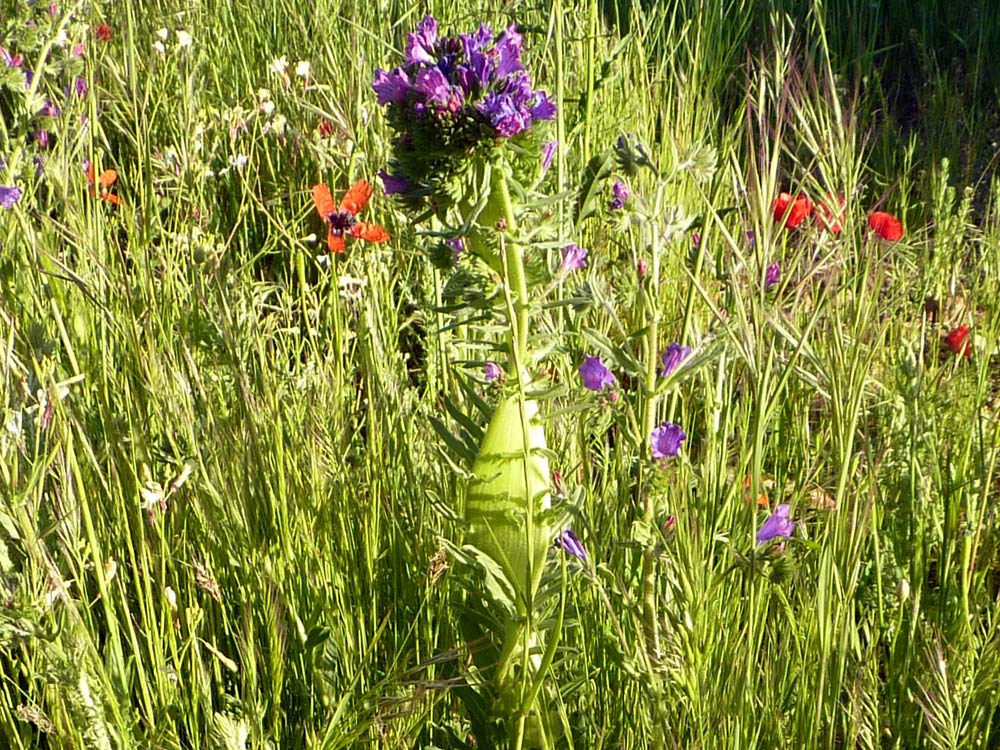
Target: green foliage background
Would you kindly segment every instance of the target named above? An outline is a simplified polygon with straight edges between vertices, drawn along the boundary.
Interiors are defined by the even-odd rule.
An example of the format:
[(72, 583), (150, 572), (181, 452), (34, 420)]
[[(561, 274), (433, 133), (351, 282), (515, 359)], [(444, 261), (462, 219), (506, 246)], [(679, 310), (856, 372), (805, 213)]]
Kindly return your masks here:
[[(26, 186), (18, 207), (0, 213), (0, 742), (13, 748), (471, 747), (468, 719), (458, 700), (472, 645), (458, 627), (463, 595), (440, 554), (442, 538), (455, 538), (466, 479), (434, 430), (432, 417), (461, 429), (445, 406), (493, 396), (478, 379), (484, 347), (440, 309), (449, 279), (427, 262), (426, 245), (387, 198), (375, 197), (365, 216), (390, 228), (394, 241), (321, 264), (308, 188), (322, 179), (338, 193), (384, 165), (390, 140), (369, 85), (375, 68), (397, 60), (409, 29), (427, 12), (454, 31), (519, 23), (535, 81), (559, 99), (559, 153), (551, 174), (560, 238), (589, 248), (584, 300), (547, 361), (569, 404), (590, 401), (592, 411), (556, 413), (547, 426), (554, 467), (584, 499), (580, 532), (596, 567), (573, 578), (561, 654), (554, 670), (566, 747), (831, 748), (991, 747), (999, 743), (997, 338), (1000, 330), (1000, 184), (996, 180), (998, 10), (977, 2), (967, 19), (947, 4), (816, 2), (505, 3), (162, 0), (66, 4), (47, 22), (43, 5), (3, 0), (0, 44), (22, 52), (51, 96), (73, 70), (38, 64), (61, 28), (88, 45), (81, 64), (91, 91), (63, 106), (39, 181), (33, 178), (35, 110), (15, 81), (0, 91), (0, 183)], [(677, 523), (658, 556), (664, 657), (657, 682), (637, 671), (639, 546), (658, 530), (640, 528), (631, 486), (637, 456), (622, 437), (621, 412), (581, 391), (575, 369), (600, 335), (624, 352), (636, 348), (634, 234), (605, 214), (575, 227), (570, 208), (585, 165), (624, 132), (635, 133), (667, 174), (703, 143), (717, 148), (720, 167), (708, 188), (680, 179), (664, 198), (701, 233), (702, 261), (693, 264), (688, 231), (670, 237), (661, 279), (664, 341), (716, 342), (722, 354), (693, 369), (664, 407), (690, 434), (683, 459), (656, 485), (656, 506)], [(787, 235), (772, 224), (770, 199), (787, 189), (847, 196), (843, 236)], [(801, 529), (782, 555), (760, 554), (752, 538), (763, 517), (743, 495), (791, 503)], [(892, 247), (863, 239), (864, 214), (875, 205), (897, 214), (908, 230)], [(89, 195), (82, 160), (119, 171), (120, 210)], [(973, 328), (973, 357), (953, 357), (941, 337), (961, 323)], [(759, 289), (766, 261), (781, 259), (786, 275), (777, 297)], [(100, 21), (115, 31), (107, 44), (91, 37)], [(298, 60), (311, 62), (307, 81), (294, 73)], [(287, 80), (269, 68), (285, 56)], [(633, 187), (652, 196), (651, 177)]]

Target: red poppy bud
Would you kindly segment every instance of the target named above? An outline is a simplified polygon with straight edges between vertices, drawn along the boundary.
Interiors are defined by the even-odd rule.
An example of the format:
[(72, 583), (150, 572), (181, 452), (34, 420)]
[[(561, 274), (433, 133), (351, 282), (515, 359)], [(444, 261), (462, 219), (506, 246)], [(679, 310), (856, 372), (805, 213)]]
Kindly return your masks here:
[(945, 339), (945, 344), (949, 350), (958, 355), (967, 357), (971, 357), (971, 342), (968, 340), (970, 331), (969, 327), (965, 325), (961, 325), (949, 332)]

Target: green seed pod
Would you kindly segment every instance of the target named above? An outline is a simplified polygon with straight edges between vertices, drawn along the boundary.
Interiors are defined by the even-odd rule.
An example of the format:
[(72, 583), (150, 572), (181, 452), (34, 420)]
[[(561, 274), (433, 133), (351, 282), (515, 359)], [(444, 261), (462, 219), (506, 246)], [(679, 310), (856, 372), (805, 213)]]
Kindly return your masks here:
[[(543, 452), (546, 447), (543, 425), (536, 420), (538, 403), (526, 400), (523, 410), (516, 394), (498, 405), (485, 434), (473, 467), (473, 478), (469, 486), (466, 510), (470, 531), (467, 542), (494, 559), (503, 570), (515, 590), (519, 609), (526, 609), (533, 600), (541, 578), (545, 558), (552, 534), (542, 515), (550, 504), (550, 480), (548, 461)], [(527, 452), (524, 443), (525, 431), (528, 438)]]

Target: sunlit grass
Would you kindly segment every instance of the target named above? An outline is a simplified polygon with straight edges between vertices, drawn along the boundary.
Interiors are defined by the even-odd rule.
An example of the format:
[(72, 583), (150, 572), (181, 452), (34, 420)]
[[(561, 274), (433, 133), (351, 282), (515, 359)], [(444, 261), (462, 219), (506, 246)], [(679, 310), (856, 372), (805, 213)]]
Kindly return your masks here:
[[(31, 747), (472, 747), (468, 714), (457, 696), (475, 678), (463, 616), (474, 604), (441, 553), (443, 539), (457, 540), (467, 475), (432, 425), (435, 418), (460, 431), (445, 401), (477, 414), (471, 393), (494, 399), (477, 366), (490, 353), (473, 321), (454, 321), (442, 306), (449, 278), (426, 261), (427, 238), (413, 231), (390, 199), (377, 194), (365, 212), (394, 236), (327, 261), (308, 189), (323, 180), (337, 193), (384, 167), (390, 137), (370, 87), (374, 67), (389, 65), (426, 9), (386, 3), (194, 2), (63, 6), (25, 55), (32, 68), (60, 27), (87, 42), (79, 66), (90, 87), (52, 119), (42, 178), (34, 180), (32, 121), (11, 90), (0, 90), (0, 184), (25, 187), (19, 203), (0, 213), (0, 410), (0, 746)], [(991, 746), (1000, 741), (997, 528), (1000, 187), (891, 127), (871, 72), (878, 41), (827, 39), (816, 14), (766, 16), (736, 0), (695, 11), (691, 3), (468, 7), (440, 1), (425, 8), (454, 31), (519, 22), (536, 83), (561, 97), (553, 191), (566, 190), (552, 231), (589, 249), (581, 307), (548, 309), (538, 326), (561, 332), (544, 364), (564, 393), (547, 407), (551, 465), (583, 500), (577, 530), (593, 562), (570, 580), (563, 642), (550, 677), (564, 747), (890, 748)], [(637, 135), (666, 176), (699, 144), (716, 148), (719, 167), (708, 184), (682, 174), (661, 197), (678, 232), (661, 240), (659, 349), (676, 340), (696, 348), (696, 361), (655, 415), (684, 425), (689, 437), (680, 459), (636, 489), (639, 462), (625, 405), (583, 391), (576, 368), (599, 340), (641, 356), (638, 258), (649, 256), (642, 227), (622, 225), (606, 211), (574, 227), (571, 210), (584, 166), (625, 132)], [(781, 191), (845, 195), (843, 232), (785, 231), (773, 219), (770, 202)], [(655, 541), (660, 653), (649, 671), (641, 601), (642, 547)], [(755, 545), (760, 497), (790, 505), (799, 529), (781, 553)], [(118, 170), (119, 209), (89, 193), (83, 161)], [(875, 240), (864, 219), (876, 207), (901, 217), (907, 232), (898, 244)], [(2, 2), (4, 47), (47, 9)], [(943, 336), (960, 324), (971, 327), (972, 356), (949, 352)], [(42, 71), (38, 91), (61, 92), (66, 70)], [(651, 201), (655, 179), (645, 171), (631, 187)], [(783, 279), (765, 292), (765, 267), (780, 261)], [(110, 43), (92, 38), (100, 21), (115, 30)], [(963, 111), (970, 129), (993, 114)]]

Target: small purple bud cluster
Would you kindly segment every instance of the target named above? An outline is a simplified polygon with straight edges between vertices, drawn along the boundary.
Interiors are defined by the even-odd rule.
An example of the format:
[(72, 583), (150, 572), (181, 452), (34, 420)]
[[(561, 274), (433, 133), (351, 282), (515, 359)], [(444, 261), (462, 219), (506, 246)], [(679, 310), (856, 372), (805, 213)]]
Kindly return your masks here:
[(623, 182), (619, 180), (614, 183), (612, 187), (612, 198), (609, 203), (609, 208), (614, 211), (622, 210), (625, 206), (626, 202), (630, 195), (628, 188)]

